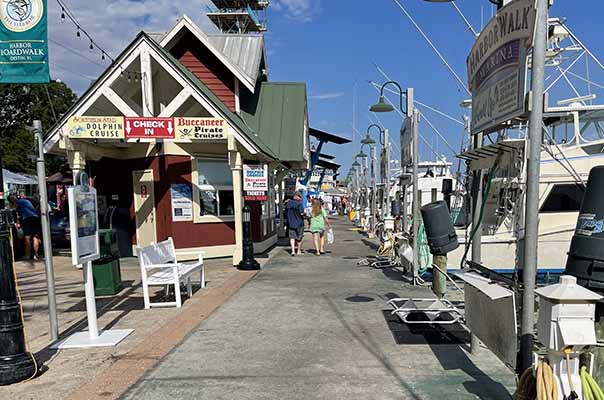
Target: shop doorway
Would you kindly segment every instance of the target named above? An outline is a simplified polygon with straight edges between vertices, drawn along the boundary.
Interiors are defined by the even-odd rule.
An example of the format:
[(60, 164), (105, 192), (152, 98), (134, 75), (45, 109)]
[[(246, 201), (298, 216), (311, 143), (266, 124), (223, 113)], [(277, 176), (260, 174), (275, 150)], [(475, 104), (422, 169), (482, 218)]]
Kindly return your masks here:
[(146, 246), (153, 242), (156, 242), (156, 214), (154, 194), (154, 179), (152, 170), (145, 170), (141, 171), (133, 171), (134, 205), (135, 210), (136, 230), (137, 246), (142, 247)]

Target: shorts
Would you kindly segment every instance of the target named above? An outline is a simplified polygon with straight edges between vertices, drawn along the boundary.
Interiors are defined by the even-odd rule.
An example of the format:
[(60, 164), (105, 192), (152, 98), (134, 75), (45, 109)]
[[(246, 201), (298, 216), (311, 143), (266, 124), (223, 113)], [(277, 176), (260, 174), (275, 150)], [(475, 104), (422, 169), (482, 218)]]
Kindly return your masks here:
[(30, 217), (25, 219), (21, 222), (21, 226), (23, 231), (23, 236), (32, 236), (41, 235), (41, 230), (40, 219), (36, 217)]
[(303, 227), (292, 228), (294, 227), (289, 227), (289, 237), (290, 239), (294, 239), (297, 241), (302, 241), (303, 236), (304, 232), (304, 227), (302, 226)]
[(310, 231), (314, 234), (317, 233), (321, 235), (323, 235), (325, 233), (325, 229), (315, 229)]

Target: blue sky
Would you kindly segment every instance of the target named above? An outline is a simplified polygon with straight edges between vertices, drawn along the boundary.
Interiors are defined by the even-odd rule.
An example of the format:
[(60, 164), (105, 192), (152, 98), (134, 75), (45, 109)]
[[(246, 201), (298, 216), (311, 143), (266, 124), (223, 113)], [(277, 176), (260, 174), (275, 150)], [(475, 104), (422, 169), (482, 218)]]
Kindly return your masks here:
[[(309, 98), (310, 125), (352, 139), (352, 119), (353, 91), (356, 86), (356, 128), (364, 134), (368, 125), (377, 120), (367, 110), (377, 99), (377, 92), (367, 81), (385, 82), (384, 78), (373, 64), (378, 64), (386, 74), (406, 87), (414, 87), (416, 99), (441, 110), (461, 121), (464, 111), (458, 104), (468, 97), (393, 0), (273, 0), (269, 14), (269, 31), (266, 37), (270, 79), (274, 81), (298, 81), (307, 83)], [(71, 0), (66, 2), (80, 22), (105, 49), (115, 55), (129, 42), (140, 29), (155, 31), (168, 29), (179, 15), (187, 14), (204, 26), (209, 26), (202, 15), (206, 0), (155, 0), (151, 1), (121, 0)], [(444, 55), (461, 78), (466, 81), (465, 59), (474, 39), (452, 6), (446, 3), (430, 3), (419, 0), (399, 0)], [(87, 50), (88, 43), (76, 40), (74, 28), (68, 23), (60, 23), (60, 10), (55, 0), (48, 0), (50, 37), (61, 45), (51, 42), (51, 66), (54, 77), (62, 79), (80, 93), (103, 69), (100, 56)], [(604, 44), (600, 40), (602, 33), (597, 16), (604, 11), (604, 5), (596, 0), (569, 1), (557, 0), (549, 13), (553, 16), (566, 16), (571, 28), (601, 60), (604, 55)], [(464, 127), (428, 110), (419, 108), (455, 150), (459, 148)], [(477, 30), (491, 18), (492, 8), (488, 0), (458, 0), (457, 3)], [(343, 146), (328, 146), (325, 151), (336, 156), (345, 173), (359, 147), (359, 134), (355, 134), (355, 144)], [(454, 154), (423, 120), (419, 131), (435, 151), (451, 160)], [(389, 130), (397, 143), (401, 120), (396, 113), (378, 115), (381, 121)], [(434, 153), (422, 142), (420, 155), (425, 159), (434, 159)], [(62, 45), (76, 51), (67, 51)]]

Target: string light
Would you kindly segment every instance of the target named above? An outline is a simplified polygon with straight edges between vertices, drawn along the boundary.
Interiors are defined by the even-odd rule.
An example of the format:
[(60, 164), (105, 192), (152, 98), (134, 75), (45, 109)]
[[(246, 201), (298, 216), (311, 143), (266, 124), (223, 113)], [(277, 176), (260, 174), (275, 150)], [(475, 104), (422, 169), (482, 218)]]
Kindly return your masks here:
[[(108, 58), (111, 62), (115, 62), (115, 59), (111, 57), (108, 53), (95, 42), (91, 35), (84, 29), (67, 5), (64, 4), (63, 0), (56, 0), (61, 9), (61, 21), (64, 22), (67, 18), (76, 26), (76, 36), (79, 40), (83, 36), (90, 41), (89, 49), (92, 53), (95, 49), (95, 48), (99, 50), (101, 54), (101, 60)], [(127, 74), (128, 83), (132, 81), (132, 75), (137, 83), (139, 79), (140, 73), (126, 70), (120, 66), (120, 74), (123, 78), (125, 70)]]

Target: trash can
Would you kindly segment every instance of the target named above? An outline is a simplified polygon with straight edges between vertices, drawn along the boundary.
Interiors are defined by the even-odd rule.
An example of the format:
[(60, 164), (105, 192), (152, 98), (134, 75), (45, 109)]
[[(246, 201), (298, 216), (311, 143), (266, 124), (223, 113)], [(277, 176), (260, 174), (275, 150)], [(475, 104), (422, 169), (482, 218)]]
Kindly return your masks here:
[(120, 292), (123, 287), (121, 277), (119, 250), (117, 240), (117, 235), (115, 230), (107, 229), (99, 229), (99, 238), (100, 258), (92, 262), (93, 266), (93, 277), (95, 290), (95, 294), (99, 296), (105, 296), (114, 295)]

